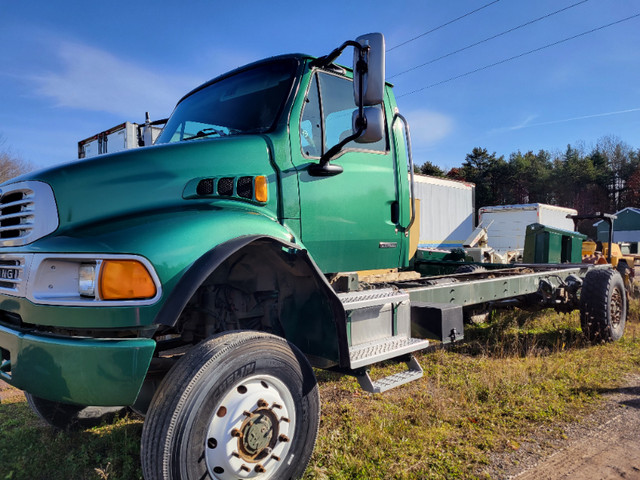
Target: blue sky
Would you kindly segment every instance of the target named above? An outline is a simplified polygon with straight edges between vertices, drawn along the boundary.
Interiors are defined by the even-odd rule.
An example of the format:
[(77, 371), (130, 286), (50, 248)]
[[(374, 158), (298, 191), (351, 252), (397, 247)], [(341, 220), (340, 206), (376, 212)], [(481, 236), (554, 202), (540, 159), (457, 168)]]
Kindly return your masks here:
[[(125, 121), (143, 122), (145, 110), (155, 119), (168, 116), (180, 97), (195, 86), (230, 69), (264, 57), (297, 51), (322, 56), (346, 40), (375, 30), (385, 34), (387, 43), (387, 77), (394, 83), (400, 109), (410, 121), (416, 164), (429, 160), (445, 169), (460, 165), (469, 151), (479, 146), (506, 157), (514, 151), (564, 151), (568, 143), (588, 150), (604, 135), (614, 135), (634, 148), (640, 148), (640, 16), (507, 62), (502, 61), (640, 13), (639, 0), (484, 0), (368, 2), (325, 1), (319, 2), (252, 1), (218, 2), (213, 0), (134, 2), (42, 1), (0, 1), (0, 133), (11, 152), (38, 167), (47, 167), (76, 159), (78, 141)], [(562, 12), (401, 75), (405, 71), (563, 8)], [(475, 10), (479, 10), (426, 35), (420, 35)]]

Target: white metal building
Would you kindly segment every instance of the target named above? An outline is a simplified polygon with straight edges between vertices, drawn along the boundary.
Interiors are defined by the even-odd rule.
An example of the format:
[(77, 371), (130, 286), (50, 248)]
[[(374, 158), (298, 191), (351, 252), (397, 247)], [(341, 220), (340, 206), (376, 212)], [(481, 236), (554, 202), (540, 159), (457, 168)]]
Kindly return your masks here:
[(415, 175), (415, 197), (420, 200), (420, 224), (419, 247), (428, 248), (444, 248), (461, 247), (475, 227), (474, 221), (475, 199), (475, 185), (472, 183), (421, 175)]

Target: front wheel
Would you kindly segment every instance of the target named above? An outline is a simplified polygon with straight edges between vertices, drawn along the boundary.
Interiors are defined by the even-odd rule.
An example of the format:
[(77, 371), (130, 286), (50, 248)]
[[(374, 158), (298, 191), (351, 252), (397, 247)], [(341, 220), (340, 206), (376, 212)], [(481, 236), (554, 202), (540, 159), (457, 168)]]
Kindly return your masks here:
[(282, 338), (258, 332), (234, 332), (214, 337), (196, 346), (182, 358), (167, 375), (155, 395), (143, 427), (141, 457), (144, 475), (147, 480), (188, 480), (211, 479), (222, 480), (243, 478), (268, 479), (287, 479), (301, 477), (311, 457), (317, 434), (319, 419), (319, 397), (314, 372), (301, 352)]
[(603, 342), (617, 341), (623, 336), (626, 322), (627, 310), (627, 298), (623, 279), (617, 271), (612, 269), (595, 269), (589, 271), (585, 277), (580, 296), (581, 306), (580, 310), (581, 316), (581, 326), (584, 334), (592, 342)]

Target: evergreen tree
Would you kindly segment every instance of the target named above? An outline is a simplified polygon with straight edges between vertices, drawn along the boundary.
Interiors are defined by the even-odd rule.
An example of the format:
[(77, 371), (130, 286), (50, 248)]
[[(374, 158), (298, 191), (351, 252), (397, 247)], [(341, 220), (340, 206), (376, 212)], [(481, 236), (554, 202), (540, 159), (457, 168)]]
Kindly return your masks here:
[(441, 168), (429, 161), (426, 161), (420, 168), (418, 173), (420, 173), (424, 175), (428, 175), (438, 177), (445, 177), (445, 172)]

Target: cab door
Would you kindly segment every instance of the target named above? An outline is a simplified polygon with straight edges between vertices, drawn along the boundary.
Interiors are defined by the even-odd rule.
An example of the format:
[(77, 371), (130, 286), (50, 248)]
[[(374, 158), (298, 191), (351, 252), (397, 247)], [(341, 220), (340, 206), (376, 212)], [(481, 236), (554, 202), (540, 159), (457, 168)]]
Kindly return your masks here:
[[(323, 71), (316, 71), (309, 82), (299, 119), (298, 132), (292, 128), (292, 159), (298, 175), (300, 199), (300, 224), (302, 241), (324, 273), (387, 268), (394, 268), (398, 266), (405, 236), (397, 230), (399, 203), (395, 158), (391, 151), (387, 127), (383, 140), (370, 144), (348, 143), (330, 163), (343, 167), (342, 173), (326, 177), (313, 176), (309, 172), (309, 165), (317, 163), (321, 155), (345, 137), (352, 134), (352, 115), (355, 109), (352, 79), (341, 75)], [(299, 145), (294, 137), (299, 134)]]

